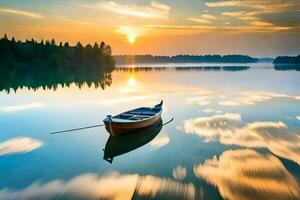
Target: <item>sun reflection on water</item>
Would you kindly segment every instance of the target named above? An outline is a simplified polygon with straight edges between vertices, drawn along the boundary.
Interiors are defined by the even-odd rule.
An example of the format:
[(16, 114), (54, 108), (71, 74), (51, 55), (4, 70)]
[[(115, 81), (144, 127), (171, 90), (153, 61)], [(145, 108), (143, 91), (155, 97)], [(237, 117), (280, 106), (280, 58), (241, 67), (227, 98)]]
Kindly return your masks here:
[(137, 83), (135, 78), (133, 74), (131, 74), (128, 80), (127, 84), (129, 87), (133, 87), (136, 86)]

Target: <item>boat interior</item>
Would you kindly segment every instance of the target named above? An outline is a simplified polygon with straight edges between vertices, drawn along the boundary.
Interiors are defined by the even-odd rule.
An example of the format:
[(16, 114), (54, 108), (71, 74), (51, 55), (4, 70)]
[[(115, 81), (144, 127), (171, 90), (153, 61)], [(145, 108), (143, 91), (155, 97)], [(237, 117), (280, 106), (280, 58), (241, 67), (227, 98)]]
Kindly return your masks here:
[(113, 117), (114, 118), (128, 120), (140, 120), (144, 119), (149, 118), (157, 114), (161, 109), (162, 108), (155, 108), (157, 107), (151, 108), (147, 108), (145, 107), (136, 109), (123, 113), (120, 114)]

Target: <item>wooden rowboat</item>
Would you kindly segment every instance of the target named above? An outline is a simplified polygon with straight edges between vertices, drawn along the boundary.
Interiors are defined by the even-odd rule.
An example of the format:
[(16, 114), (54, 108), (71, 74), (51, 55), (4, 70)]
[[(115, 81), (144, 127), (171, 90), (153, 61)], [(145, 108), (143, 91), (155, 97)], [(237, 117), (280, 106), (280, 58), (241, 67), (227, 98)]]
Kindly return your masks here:
[(111, 134), (107, 141), (105, 146), (103, 159), (111, 163), (112, 163), (114, 157), (127, 153), (136, 149), (148, 143), (154, 139), (159, 133), (161, 130), (163, 125), (161, 117), (160, 119), (150, 126), (138, 130), (131, 133), (132, 134), (123, 135), (119, 137), (113, 137)]
[(131, 133), (140, 129), (150, 126), (156, 122), (161, 118), (163, 101), (160, 102), (160, 103), (151, 108), (152, 107), (142, 107), (127, 111), (123, 113), (113, 116), (109, 115), (103, 120), (105, 125), (106, 130), (114, 137), (115, 137), (126, 134)]

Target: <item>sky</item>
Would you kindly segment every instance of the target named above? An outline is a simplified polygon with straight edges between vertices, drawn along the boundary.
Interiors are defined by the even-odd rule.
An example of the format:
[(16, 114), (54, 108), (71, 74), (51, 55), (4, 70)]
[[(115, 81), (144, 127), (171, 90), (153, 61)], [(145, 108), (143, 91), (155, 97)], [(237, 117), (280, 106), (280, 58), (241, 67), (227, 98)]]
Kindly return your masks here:
[(158, 0), (154, 1), (144, 0), (125, 0), (121, 1), (93, 0), (53, 0), (49, 1), (31, 0), (0, 0), (0, 35), (6, 34), (11, 37), (22, 40), (34, 38), (38, 40), (54, 38), (57, 42), (61, 41), (76, 44), (78, 40), (85, 44), (103, 41), (112, 46), (113, 54), (117, 55), (130, 54), (174, 55), (181, 54), (246, 54), (259, 57), (274, 57), (280, 55), (300, 55), (300, 0), (169, 0)]

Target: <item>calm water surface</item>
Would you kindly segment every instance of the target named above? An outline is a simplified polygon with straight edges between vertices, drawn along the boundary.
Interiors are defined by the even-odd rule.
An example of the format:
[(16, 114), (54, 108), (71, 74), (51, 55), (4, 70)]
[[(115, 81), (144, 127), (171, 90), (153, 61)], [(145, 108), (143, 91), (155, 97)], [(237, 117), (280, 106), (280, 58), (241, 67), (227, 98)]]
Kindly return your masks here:
[[(84, 85), (79, 88), (75, 83), (67, 87), (58, 86), (54, 89), (45, 89), (29, 90), (25, 87), (18, 89), (14, 92), (0, 91), (0, 199), (163, 199), (300, 199), (300, 72), (295, 70), (283, 71), (274, 69), (273, 65), (230, 67), (214, 66), (197, 68), (189, 64), (189, 68), (181, 68), (126, 70), (115, 70), (112, 74), (112, 83), (103, 90), (99, 87)], [(104, 149), (109, 135), (103, 127), (78, 131), (67, 134), (49, 135), (51, 131), (98, 124), (102, 124), (102, 119), (108, 114), (116, 114), (128, 109), (140, 106), (152, 106), (162, 99), (164, 100), (164, 111), (162, 116), (164, 123), (174, 116), (174, 121), (164, 126), (152, 141), (128, 153), (115, 157), (111, 164), (103, 159)]]

